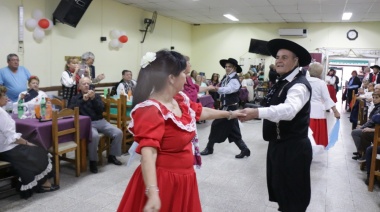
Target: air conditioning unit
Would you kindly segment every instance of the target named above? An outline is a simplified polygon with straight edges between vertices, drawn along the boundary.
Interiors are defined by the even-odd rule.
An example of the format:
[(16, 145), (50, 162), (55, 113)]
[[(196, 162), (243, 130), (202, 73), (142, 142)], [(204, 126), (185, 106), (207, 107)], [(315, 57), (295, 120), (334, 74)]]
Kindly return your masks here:
[(279, 36), (294, 36), (303, 37), (307, 37), (307, 29), (280, 29), (278, 30)]

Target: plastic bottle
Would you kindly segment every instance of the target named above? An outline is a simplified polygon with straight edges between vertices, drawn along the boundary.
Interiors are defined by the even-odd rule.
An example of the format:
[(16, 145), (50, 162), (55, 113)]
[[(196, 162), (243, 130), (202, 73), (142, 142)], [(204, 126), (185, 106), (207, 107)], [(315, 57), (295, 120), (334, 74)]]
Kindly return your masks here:
[(52, 105), (49, 99), (46, 103), (46, 110), (45, 119), (52, 119)]
[(24, 114), (24, 110), (23, 99), (20, 99), (18, 102), (18, 118), (20, 119)]
[(40, 104), (41, 114), (41, 119), (45, 119), (46, 113), (46, 102), (45, 97), (42, 97)]
[(132, 89), (130, 88), (128, 88), (128, 96), (127, 101), (131, 101), (132, 99)]
[(41, 117), (41, 108), (39, 102), (38, 104), (38, 100), (36, 97), (36, 100), (34, 104), (35, 115), (37, 119), (40, 119)]

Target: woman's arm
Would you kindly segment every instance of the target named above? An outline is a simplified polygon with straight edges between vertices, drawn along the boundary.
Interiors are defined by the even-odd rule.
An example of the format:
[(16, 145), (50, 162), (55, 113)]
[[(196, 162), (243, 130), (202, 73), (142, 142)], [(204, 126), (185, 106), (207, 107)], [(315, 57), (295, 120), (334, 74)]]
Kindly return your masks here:
[(200, 118), (200, 120), (201, 120), (220, 119), (221, 118), (233, 119), (238, 117), (242, 117), (246, 116), (245, 114), (240, 112), (239, 110), (231, 111), (217, 110), (205, 107), (203, 107), (202, 110)]
[(156, 166), (157, 153), (157, 149), (153, 147), (143, 147), (141, 150), (141, 156), (142, 154), (141, 163), (141, 167), (144, 181), (146, 189), (145, 191), (148, 198), (148, 200), (146, 204), (145, 203), (144, 211), (159, 211), (161, 204), (159, 196), (159, 189), (157, 185)]

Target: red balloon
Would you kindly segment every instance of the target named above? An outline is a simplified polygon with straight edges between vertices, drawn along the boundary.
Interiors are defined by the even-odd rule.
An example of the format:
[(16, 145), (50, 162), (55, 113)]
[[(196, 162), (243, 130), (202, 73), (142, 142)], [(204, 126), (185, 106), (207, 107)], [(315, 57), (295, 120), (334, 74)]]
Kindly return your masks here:
[(44, 19), (40, 19), (38, 23), (39, 27), (43, 29), (47, 29), (48, 28), (50, 24), (48, 20), (43, 18)]
[(125, 35), (121, 35), (123, 36), (120, 36), (118, 40), (122, 43), (126, 43), (128, 41), (128, 37)]

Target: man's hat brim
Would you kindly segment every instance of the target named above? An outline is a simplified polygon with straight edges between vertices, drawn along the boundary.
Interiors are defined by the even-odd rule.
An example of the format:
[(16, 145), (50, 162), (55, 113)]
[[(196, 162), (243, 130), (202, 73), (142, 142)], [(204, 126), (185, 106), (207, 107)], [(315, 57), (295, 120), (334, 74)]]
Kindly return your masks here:
[(378, 68), (376, 69), (380, 70), (380, 66), (378, 65), (373, 65), (375, 66), (370, 66), (371, 69)]
[(272, 39), (274, 40), (270, 40), (267, 44), (267, 47), (272, 56), (276, 58), (277, 54), (280, 49), (284, 49), (288, 50), (292, 52), (298, 57), (299, 65), (299, 66), (303, 67), (309, 65), (311, 61), (311, 56), (309, 52), (303, 47), (296, 43), (292, 41), (284, 39)]
[(220, 64), (224, 69), (227, 62), (228, 63), (229, 63), (235, 66), (236, 67), (236, 71), (237, 73), (241, 73), (242, 71), (242, 69), (235, 59), (231, 58), (227, 58), (229, 59), (224, 59), (220, 60)]

